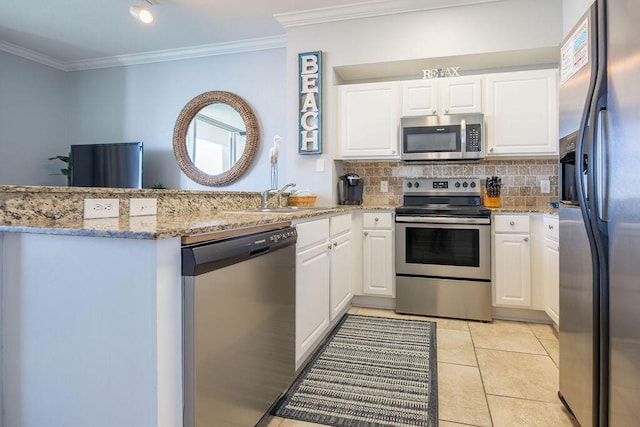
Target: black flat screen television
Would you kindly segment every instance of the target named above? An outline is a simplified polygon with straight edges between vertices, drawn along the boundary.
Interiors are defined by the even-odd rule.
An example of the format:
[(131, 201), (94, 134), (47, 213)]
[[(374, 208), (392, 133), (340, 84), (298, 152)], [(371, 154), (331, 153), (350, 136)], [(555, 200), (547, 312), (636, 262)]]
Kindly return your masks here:
[(70, 185), (84, 187), (138, 188), (142, 188), (142, 170), (143, 146), (141, 142), (127, 142), (125, 143), (118, 143), (71, 145), (71, 178)]

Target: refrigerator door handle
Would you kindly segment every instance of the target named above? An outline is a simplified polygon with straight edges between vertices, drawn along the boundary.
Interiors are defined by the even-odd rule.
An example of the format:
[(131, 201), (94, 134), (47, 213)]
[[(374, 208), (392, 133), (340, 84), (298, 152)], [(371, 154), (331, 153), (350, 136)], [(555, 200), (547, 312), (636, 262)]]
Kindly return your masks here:
[(607, 222), (608, 212), (608, 156), (607, 150), (608, 146), (607, 142), (608, 114), (606, 109), (598, 111), (597, 124), (595, 135), (596, 139), (595, 144), (596, 157), (595, 162), (595, 199), (597, 216), (600, 221)]

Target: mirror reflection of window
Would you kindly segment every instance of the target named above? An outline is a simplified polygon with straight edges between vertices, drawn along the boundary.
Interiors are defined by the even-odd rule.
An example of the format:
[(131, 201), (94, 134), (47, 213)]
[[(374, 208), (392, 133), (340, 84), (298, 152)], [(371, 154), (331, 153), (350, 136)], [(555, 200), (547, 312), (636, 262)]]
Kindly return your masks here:
[[(214, 175), (222, 173), (231, 168), (242, 155), (246, 144), (246, 133), (243, 122), (235, 110), (231, 109), (240, 119), (240, 123), (234, 123), (234, 120), (227, 117), (221, 117), (219, 109), (215, 118), (209, 114), (216, 113), (215, 104), (201, 110), (191, 122), (187, 134), (187, 147), (188, 153), (196, 167), (207, 174)], [(226, 119), (221, 122), (218, 118)], [(243, 127), (233, 126), (239, 124)]]

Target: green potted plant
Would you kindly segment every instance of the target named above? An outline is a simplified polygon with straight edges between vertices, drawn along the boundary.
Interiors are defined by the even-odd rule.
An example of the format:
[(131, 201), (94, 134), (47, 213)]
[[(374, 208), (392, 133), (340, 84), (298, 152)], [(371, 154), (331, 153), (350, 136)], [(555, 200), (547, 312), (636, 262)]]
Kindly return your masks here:
[(62, 173), (52, 174), (53, 175), (62, 175), (66, 176), (67, 180), (67, 185), (70, 185), (71, 181), (71, 174), (70, 176), (71, 170), (71, 165), (70, 161), (71, 161), (70, 153), (66, 156), (59, 155), (52, 157), (48, 158), (48, 160), (60, 160), (67, 166), (59, 170)]

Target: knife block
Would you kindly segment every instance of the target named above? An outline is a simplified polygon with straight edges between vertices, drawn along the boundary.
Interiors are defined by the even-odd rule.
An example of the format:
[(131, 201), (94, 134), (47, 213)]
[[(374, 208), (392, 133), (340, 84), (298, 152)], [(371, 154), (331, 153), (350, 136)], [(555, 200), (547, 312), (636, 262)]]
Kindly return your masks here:
[(486, 187), (482, 187), (482, 201), (484, 206), (487, 207), (493, 208), (497, 208), (501, 207), (501, 196), (491, 197), (488, 196)]

